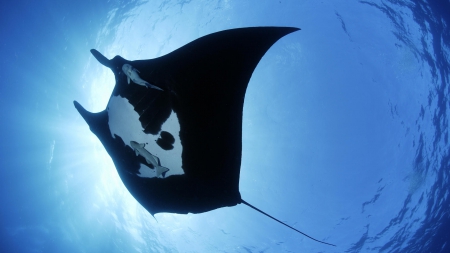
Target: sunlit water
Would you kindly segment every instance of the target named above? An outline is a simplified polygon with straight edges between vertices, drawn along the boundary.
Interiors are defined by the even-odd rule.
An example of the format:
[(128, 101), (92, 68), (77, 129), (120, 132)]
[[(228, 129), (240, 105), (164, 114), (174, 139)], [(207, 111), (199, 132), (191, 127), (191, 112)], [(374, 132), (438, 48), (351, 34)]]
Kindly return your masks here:
[[(2, 197), (1, 224), (2, 252), (450, 252), (449, 185), (450, 150), (448, 141), (450, 4), (446, 1), (232, 1), (157, 1), (122, 3), (80, 3), (67, 6), (49, 2), (35, 6), (11, 8), (6, 22), (2, 22), (2, 32), (11, 38), (1, 46), (6, 60), (2, 60), (2, 159), (1, 163)], [(244, 110), (243, 143), (240, 189), (243, 199), (285, 222), (314, 237), (338, 245), (334, 248), (317, 243), (294, 232), (242, 205), (194, 215), (158, 214), (153, 217), (133, 199), (124, 187), (107, 153), (71, 104), (76, 99), (90, 111), (100, 111), (105, 108), (114, 85), (114, 75), (90, 56), (89, 49), (95, 48), (109, 58), (119, 55), (130, 60), (155, 58), (168, 53), (197, 38), (216, 31), (247, 26), (295, 26), (303, 29), (278, 41), (261, 60), (253, 75), (247, 91)], [(22, 16), (14, 14), (16, 10), (25, 10)]]

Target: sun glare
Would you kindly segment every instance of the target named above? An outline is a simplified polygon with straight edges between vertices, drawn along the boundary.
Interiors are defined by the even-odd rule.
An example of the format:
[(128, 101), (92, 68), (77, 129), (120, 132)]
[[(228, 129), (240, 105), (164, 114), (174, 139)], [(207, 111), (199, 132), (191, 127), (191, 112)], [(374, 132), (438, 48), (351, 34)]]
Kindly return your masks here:
[[(124, 206), (120, 203), (127, 202), (126, 208), (133, 208), (138, 204), (131, 196), (123, 184), (110, 157), (99, 140), (89, 129), (85, 122), (81, 119), (76, 126), (72, 136), (80, 146), (73, 152), (75, 157), (71, 158), (79, 167), (84, 168), (79, 177), (85, 180), (84, 184), (87, 180), (91, 180), (90, 184), (96, 189), (89, 197), (93, 203), (90, 214), (96, 216), (95, 212), (105, 212), (109, 214), (108, 218), (114, 218), (114, 214), (118, 209)], [(114, 76), (110, 69), (105, 67), (97, 62), (92, 56), (87, 65), (85, 76), (86, 80), (92, 80), (87, 82), (87, 87), (88, 95), (85, 104), (81, 103), (88, 111), (95, 112), (99, 112), (105, 110), (114, 87), (115, 83)]]
[(114, 88), (115, 82), (114, 74), (112, 73), (110, 69), (103, 66), (101, 66), (102, 68), (98, 71), (98, 75), (92, 77), (91, 91), (91, 95), (90, 102), (92, 100), (93, 110), (97, 111), (101, 111), (105, 109), (108, 103), (111, 94)]
[[(171, 234), (180, 229), (180, 224), (188, 224), (192, 217), (188, 215), (159, 214), (154, 218), (138, 203), (128, 191), (121, 180), (111, 158), (95, 135), (89, 129), (84, 120), (80, 120), (80, 125), (74, 127), (80, 129), (74, 137), (81, 144), (76, 156), (84, 159), (76, 161), (88, 167), (84, 171), (82, 177), (91, 180), (90, 184), (95, 186), (95, 191), (90, 197), (93, 203), (89, 209), (89, 216), (101, 223), (112, 222), (117, 230), (123, 230), (127, 236), (131, 236), (136, 244), (146, 244), (144, 238), (155, 238), (161, 234)], [(112, 41), (99, 41), (97, 49), (111, 60), (116, 54), (131, 60), (155, 57), (162, 48), (157, 45), (165, 43), (150, 43), (158, 33), (143, 36), (140, 32), (148, 21), (139, 13), (131, 19), (123, 19), (118, 26), (113, 28), (107, 26), (99, 33), (99, 38), (104, 38), (105, 31), (117, 33)], [(98, 62), (92, 55), (86, 65), (83, 77), (86, 97), (82, 104), (88, 111), (99, 112), (106, 109), (116, 82), (115, 77), (111, 70)], [(181, 169), (181, 164), (171, 164), (170, 167)], [(170, 38), (163, 37), (166, 42)], [(130, 32), (130, 26), (135, 30)], [(154, 225), (159, 221), (159, 226)], [(169, 120), (168, 124), (174, 123)]]

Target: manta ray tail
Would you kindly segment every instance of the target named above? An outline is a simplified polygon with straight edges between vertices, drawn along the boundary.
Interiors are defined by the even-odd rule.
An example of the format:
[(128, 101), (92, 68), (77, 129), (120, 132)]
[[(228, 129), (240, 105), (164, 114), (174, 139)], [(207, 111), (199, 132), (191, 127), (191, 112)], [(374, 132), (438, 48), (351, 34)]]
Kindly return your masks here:
[(244, 204), (257, 211), (278, 222), (288, 227), (305, 236), (311, 239), (320, 243), (326, 244), (327, 245), (336, 246), (336, 245), (321, 241), (314, 238), (302, 232), (287, 224), (281, 221), (266, 213), (252, 205), (242, 199), (241, 198), (241, 202)]

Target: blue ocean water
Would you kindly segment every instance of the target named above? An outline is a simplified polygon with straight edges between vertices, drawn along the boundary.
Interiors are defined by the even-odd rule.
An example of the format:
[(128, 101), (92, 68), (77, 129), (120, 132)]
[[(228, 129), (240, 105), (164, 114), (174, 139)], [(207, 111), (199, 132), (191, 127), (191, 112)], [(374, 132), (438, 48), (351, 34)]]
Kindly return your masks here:
[[(14, 1), (2, 3), (0, 19), (1, 86), (0, 185), (1, 189), (0, 252), (450, 252), (449, 185), (450, 150), (448, 141), (450, 56), (450, 4), (448, 0), (424, 1), (343, 1), (242, 1), (226, 0), (204, 1)], [(95, 48), (109, 58), (119, 54), (128, 59), (147, 59), (162, 56), (199, 37), (221, 30), (249, 26), (291, 26), (303, 29), (278, 41), (265, 55), (254, 72), (247, 91), (244, 106), (243, 143), (240, 191), (243, 199), (285, 222), (314, 237), (337, 245), (332, 247), (312, 241), (242, 205), (194, 215), (158, 214), (154, 218), (133, 199), (121, 182), (109, 157), (73, 106), (72, 101), (77, 100), (92, 112), (105, 109), (114, 84), (114, 76), (92, 57), (89, 50)]]

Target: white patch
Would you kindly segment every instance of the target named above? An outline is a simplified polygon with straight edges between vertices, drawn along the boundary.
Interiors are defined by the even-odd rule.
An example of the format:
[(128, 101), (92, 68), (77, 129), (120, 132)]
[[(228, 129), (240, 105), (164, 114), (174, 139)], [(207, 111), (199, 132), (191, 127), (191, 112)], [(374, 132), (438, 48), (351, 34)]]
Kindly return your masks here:
[[(108, 122), (112, 137), (116, 135), (120, 136), (126, 145), (127, 145), (134, 150), (130, 145), (131, 140), (132, 141), (145, 144), (145, 148), (152, 154), (156, 156), (160, 159), (161, 166), (167, 167), (170, 170), (166, 173), (166, 177), (172, 175), (183, 174), (181, 157), (182, 149), (179, 137), (179, 133), (180, 127), (178, 119), (175, 113), (172, 113), (167, 120), (162, 126), (162, 130), (169, 132), (175, 137), (174, 149), (168, 151), (164, 150), (157, 145), (155, 141), (158, 139), (159, 135), (145, 134), (139, 120), (139, 114), (134, 109), (127, 99), (119, 96), (112, 96), (108, 104), (107, 109), (109, 117), (109, 122)], [(147, 166), (141, 164), (140, 173), (142, 177), (156, 177), (156, 170), (148, 168)]]

